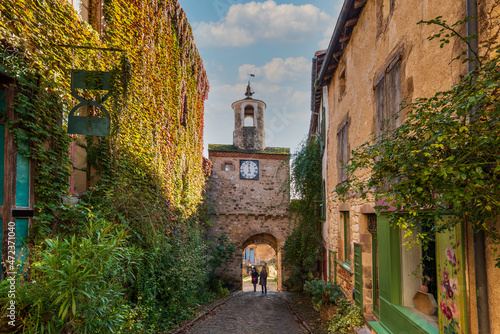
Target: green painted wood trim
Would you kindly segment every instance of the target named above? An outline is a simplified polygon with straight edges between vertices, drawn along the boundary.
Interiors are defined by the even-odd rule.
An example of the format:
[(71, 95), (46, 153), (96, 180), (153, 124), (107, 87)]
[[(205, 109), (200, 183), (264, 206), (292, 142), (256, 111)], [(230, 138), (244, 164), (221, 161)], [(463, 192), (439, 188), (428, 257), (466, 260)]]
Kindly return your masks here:
[[(377, 217), (378, 250), (379, 260), (379, 268), (385, 268), (379, 272), (379, 286), (380, 298), (384, 298), (393, 304), (400, 305), (401, 303), (401, 275), (400, 250), (399, 229), (391, 227), (387, 215), (382, 214)], [(380, 309), (381, 317), (383, 312)]]
[(392, 334), (381, 322), (375, 321), (371, 321), (373, 322), (368, 322), (369, 326), (378, 334)]
[[(334, 255), (334, 263), (333, 267), (334, 275), (334, 284), (337, 284), (337, 271), (335, 263), (337, 263), (337, 252), (330, 249), (329, 248), (329, 253)], [(331, 262), (328, 263), (331, 265)]]
[(378, 256), (378, 236), (376, 231), (370, 231), (372, 238), (372, 285), (373, 307), (373, 312), (376, 317), (380, 319), (380, 314), (379, 307), (377, 301), (379, 298), (380, 291), (377, 291), (376, 288), (377, 284), (379, 284), (379, 271), (375, 273), (375, 269), (379, 267), (379, 263), (377, 258)]
[(360, 307), (363, 311), (363, 281), (362, 274), (363, 276), (362, 263), (362, 248), (361, 244), (354, 244), (354, 269), (355, 275), (354, 279), (355, 297), (355, 301), (356, 305)]
[(381, 298), (381, 313), (382, 317), (381, 321), (384, 327), (392, 333), (403, 334), (415, 334), (419, 333), (424, 334), (439, 334), (439, 330), (424, 319), (403, 306), (391, 304), (391, 303), (383, 298)]

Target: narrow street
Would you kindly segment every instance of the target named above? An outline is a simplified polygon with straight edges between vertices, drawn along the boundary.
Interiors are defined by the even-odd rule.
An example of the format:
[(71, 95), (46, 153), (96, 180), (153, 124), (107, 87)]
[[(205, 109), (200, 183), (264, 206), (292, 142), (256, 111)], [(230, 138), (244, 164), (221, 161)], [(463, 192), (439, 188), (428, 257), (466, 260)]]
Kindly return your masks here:
[(273, 291), (263, 294), (259, 291), (255, 292), (251, 291), (243, 291), (232, 298), (226, 303), (196, 322), (193, 326), (182, 333), (183, 334), (239, 333), (244, 334), (270, 333), (297, 334), (307, 332), (299, 323), (292, 313), (287, 302), (279, 292)]

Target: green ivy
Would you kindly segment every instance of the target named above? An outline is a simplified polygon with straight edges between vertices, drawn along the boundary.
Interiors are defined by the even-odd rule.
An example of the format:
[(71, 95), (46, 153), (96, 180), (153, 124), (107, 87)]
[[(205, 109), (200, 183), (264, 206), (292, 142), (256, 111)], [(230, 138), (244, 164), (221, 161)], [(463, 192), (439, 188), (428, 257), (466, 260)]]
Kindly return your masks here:
[(314, 266), (316, 261), (322, 259), (322, 245), (321, 228), (322, 224), (321, 213), (322, 195), (321, 191), (322, 187), (322, 170), (319, 139), (315, 138), (304, 141), (292, 158), (291, 183), (295, 192), (296, 199), (292, 201), (291, 206), (292, 211), (295, 215), (296, 219), (294, 227), (290, 235), (288, 236), (284, 245), (284, 262), (292, 267), (294, 276), (300, 281), (304, 282)]

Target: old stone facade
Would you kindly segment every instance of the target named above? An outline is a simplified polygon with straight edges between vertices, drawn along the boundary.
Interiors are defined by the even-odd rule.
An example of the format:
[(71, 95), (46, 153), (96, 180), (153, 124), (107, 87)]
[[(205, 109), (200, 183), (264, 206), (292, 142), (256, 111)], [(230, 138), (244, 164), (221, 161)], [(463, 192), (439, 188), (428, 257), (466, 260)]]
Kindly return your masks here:
[(225, 280), (234, 283), (238, 289), (242, 287), (243, 266), (243, 250), (251, 244), (268, 244), (276, 251), (278, 290), (283, 279), (281, 260), (281, 248), (288, 234), (290, 221), (289, 216), (289, 149), (283, 148), (265, 147), (264, 116), (265, 102), (251, 98), (249, 85), (246, 99), (237, 101), (232, 104), (235, 117), (235, 129), (233, 133), (233, 145), (209, 145), (209, 158), (213, 164), (213, 169), (209, 184), (208, 197), (211, 225), (209, 232), (212, 239), (222, 233), (228, 235), (230, 240), (237, 243), (237, 250), (233, 258), (226, 267), (219, 270), (218, 275)]
[[(362, 308), (368, 318), (378, 320), (370, 324), (376, 333), (437, 333), (443, 322), (439, 311), (431, 316), (423, 316), (417, 312), (412, 299), (422, 282), (410, 274), (422, 256), (421, 249), (407, 250), (401, 241), (403, 232), (389, 227), (387, 218), (375, 214), (373, 195), (367, 201), (353, 195), (344, 203), (331, 192), (348, 179), (342, 166), (348, 162), (351, 150), (380, 133), (384, 120), (400, 110), (400, 102), (433, 95), (439, 91), (447, 90), (467, 73), (467, 66), (461, 62), (452, 60), (467, 48), (458, 38), (452, 38), (450, 43), (441, 48), (436, 40), (428, 41), (428, 37), (439, 31), (440, 27), (416, 23), (441, 16), (450, 24), (466, 17), (466, 1), (417, 1), (407, 2), (400, 0), (346, 0), (327, 51), (317, 51), (313, 59), (312, 109), (310, 135), (319, 135), (323, 143), (323, 176), (325, 180), (326, 215), (323, 237), (328, 260), (326, 277), (340, 284), (346, 295)], [(468, 245), (463, 268), (466, 272), (462, 291), (466, 290), (468, 300), (460, 310), (466, 317), (462, 324), (467, 324), (469, 333), (477, 333), (477, 311), (475, 303), (474, 268), (471, 231), (465, 231), (460, 240)], [(495, 309), (500, 291), (493, 283), (500, 278), (499, 270), (494, 268), (494, 259), (487, 253), (491, 332), (500, 333), (500, 319)], [(479, 37), (485, 39), (496, 24), (489, 21), (493, 0), (479, 3)], [(404, 113), (389, 127), (397, 127), (405, 118)], [(466, 35), (465, 24), (457, 27), (462, 35)], [(369, 177), (369, 170), (364, 170), (360, 177)]]

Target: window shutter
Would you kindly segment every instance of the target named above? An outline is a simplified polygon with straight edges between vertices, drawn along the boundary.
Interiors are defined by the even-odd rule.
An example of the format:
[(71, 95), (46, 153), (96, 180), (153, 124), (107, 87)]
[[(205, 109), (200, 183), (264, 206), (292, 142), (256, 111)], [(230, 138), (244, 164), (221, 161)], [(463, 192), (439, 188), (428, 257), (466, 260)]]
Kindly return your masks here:
[(389, 118), (390, 129), (393, 130), (400, 126), (401, 122), (401, 118), (399, 114), (401, 98), (401, 63), (399, 60), (390, 70), (387, 77), (388, 84), (387, 91), (387, 113), (386, 117)]
[(376, 114), (375, 127), (376, 125), (375, 134), (377, 138), (383, 133), (384, 129), (384, 120), (386, 119), (385, 110), (385, 103), (386, 105), (385, 96), (385, 78), (382, 78), (379, 83), (375, 88), (376, 106)]

